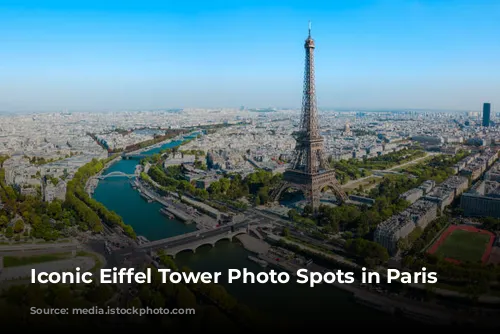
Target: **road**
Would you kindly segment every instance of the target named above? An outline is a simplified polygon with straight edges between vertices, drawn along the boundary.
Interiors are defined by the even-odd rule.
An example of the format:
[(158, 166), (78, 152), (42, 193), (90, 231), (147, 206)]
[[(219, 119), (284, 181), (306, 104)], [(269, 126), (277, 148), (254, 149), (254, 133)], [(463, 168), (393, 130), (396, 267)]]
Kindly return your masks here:
[(342, 248), (334, 245), (329, 244), (325, 242), (314, 238), (302, 233), (292, 229), (290, 229), (290, 234), (296, 239), (298, 239), (307, 243), (310, 244), (327, 249), (331, 251), (345, 253), (345, 249)]
[(267, 223), (271, 222), (272, 223), (279, 226), (284, 227), (289, 227), (291, 223), (290, 221), (284, 219), (278, 215), (273, 213), (265, 212), (261, 210), (251, 208), (250, 207), (245, 214), (246, 218), (247, 216), (247, 220), (250, 219), (255, 219), (260, 221), (262, 220)]
[(0, 274), (0, 281), (6, 281), (16, 279), (22, 279), (27, 277), (31, 277), (31, 272), (33, 269), (37, 272), (49, 272), (73, 271), (77, 267), (79, 267), (81, 272), (87, 271), (93, 268), (96, 264), (94, 259), (90, 257), (78, 257), (70, 259), (65, 259), (47, 262), (4, 268)]
[(77, 247), (73, 248), (51, 248), (43, 249), (29, 250), (5, 251), (7, 252), (2, 251), (2, 248), (0, 248), (0, 256), (24, 257), (25, 257), (50, 254), (57, 254), (70, 252), (80, 250), (78, 249), (80, 248)]
[(39, 251), (39, 254), (45, 254), (48, 252), (66, 252), (76, 250), (80, 248), (80, 244), (76, 242), (70, 243), (54, 243), (46, 244), (48, 243), (32, 244), (24, 244), (8, 245), (4, 245), (0, 246), (0, 256), (6, 256), (16, 254), (20, 255), (24, 254), (28, 254), (28, 252)]

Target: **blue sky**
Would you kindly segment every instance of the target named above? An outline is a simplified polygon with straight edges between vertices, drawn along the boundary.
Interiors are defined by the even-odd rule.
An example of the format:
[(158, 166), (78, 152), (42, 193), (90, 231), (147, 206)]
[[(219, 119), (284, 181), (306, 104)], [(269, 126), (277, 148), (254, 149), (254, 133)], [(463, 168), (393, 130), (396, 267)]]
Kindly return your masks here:
[(312, 20), (313, 36), (316, 41), (316, 71), (318, 102), (321, 107), (357, 108), (420, 108), (476, 110), (486, 101), (500, 106), (500, 0), (364, 1), (357, 0), (335, 1), (220, 1), (104, 1), (6, 1), (0, 0), (0, 110), (22, 111), (55, 110), (111, 110), (176, 107), (300, 106), (303, 76), (304, 40), (307, 36), (308, 21)]

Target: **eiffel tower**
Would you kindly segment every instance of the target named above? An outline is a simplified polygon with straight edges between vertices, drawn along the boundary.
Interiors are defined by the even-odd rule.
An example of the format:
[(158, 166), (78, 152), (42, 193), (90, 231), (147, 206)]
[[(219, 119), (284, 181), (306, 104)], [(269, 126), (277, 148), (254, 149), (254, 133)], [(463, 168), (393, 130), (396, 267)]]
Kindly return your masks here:
[(296, 145), (292, 162), (291, 168), (287, 169), (283, 175), (283, 181), (271, 194), (271, 199), (277, 201), (283, 191), (292, 188), (302, 191), (315, 212), (319, 208), (321, 191), (326, 188), (330, 188), (334, 193), (338, 201), (347, 201), (347, 196), (340, 186), (336, 179), (334, 170), (330, 169), (327, 162), (324, 157), (323, 148), (324, 139), (320, 134), (319, 127), (315, 89), (314, 62), (314, 53), (315, 45), (314, 41), (311, 37), (311, 25), (309, 22), (309, 33), (304, 45), (305, 49), (305, 63), (304, 84), (300, 128), (293, 135), (296, 141)]

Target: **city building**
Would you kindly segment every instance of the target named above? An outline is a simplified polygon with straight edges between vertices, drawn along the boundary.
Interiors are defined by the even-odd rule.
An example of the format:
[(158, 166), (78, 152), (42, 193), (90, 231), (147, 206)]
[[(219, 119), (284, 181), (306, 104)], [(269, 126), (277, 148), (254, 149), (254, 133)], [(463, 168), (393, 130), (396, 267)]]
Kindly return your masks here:
[(467, 192), (462, 195), (460, 204), (465, 216), (488, 216), (498, 218), (500, 218), (500, 183), (496, 181), (479, 181)]
[(409, 202), (412, 204), (422, 197), (424, 194), (424, 190), (420, 188), (413, 188), (400, 195), (400, 198)]
[(490, 123), (491, 105), (490, 103), (484, 103), (483, 106), (482, 122), (482, 126), (487, 127), (489, 127)]
[(436, 203), (441, 211), (445, 209), (444, 208), (452, 203), (454, 199), (461, 195), (468, 187), (469, 182), (468, 178), (461, 176), (451, 176), (446, 180), (434, 189), (424, 197), (426, 200), (431, 201)]
[(493, 181), (500, 182), (500, 164), (498, 163), (496, 163), (485, 173), (484, 180), (489, 181)]
[(438, 186), (434, 188), (432, 192), (425, 196), (425, 199), (437, 203), (441, 211), (445, 209), (444, 208), (452, 203), (454, 199), (454, 191), (446, 187), (442, 187)]
[(399, 239), (407, 237), (417, 226), (423, 229), (433, 220), (437, 217), (437, 204), (431, 201), (420, 199), (415, 202), (402, 212), (391, 217), (377, 226), (374, 235), (374, 241), (380, 244), (386, 248), (390, 254), (394, 254), (398, 252), (397, 243)]
[(444, 143), (444, 139), (443, 138), (439, 136), (423, 135), (418, 135), (410, 137), (412, 140), (423, 144), (426, 145), (440, 145)]
[(43, 187), (44, 191), (43, 197), (44, 201), (48, 202), (52, 202), (53, 200), (58, 199), (62, 201), (64, 201), (66, 196), (66, 186), (67, 186), (66, 182), (65, 182), (61, 180), (55, 185), (51, 182), (46, 182)]
[(423, 190), (423, 195), (425, 195), (429, 193), (435, 186), (435, 181), (431, 180), (426, 180), (418, 187)]
[(458, 176), (451, 176), (442, 183), (439, 186), (447, 188), (453, 191), (454, 195), (455, 198), (459, 196), (467, 189), (469, 185), (469, 181), (466, 177)]

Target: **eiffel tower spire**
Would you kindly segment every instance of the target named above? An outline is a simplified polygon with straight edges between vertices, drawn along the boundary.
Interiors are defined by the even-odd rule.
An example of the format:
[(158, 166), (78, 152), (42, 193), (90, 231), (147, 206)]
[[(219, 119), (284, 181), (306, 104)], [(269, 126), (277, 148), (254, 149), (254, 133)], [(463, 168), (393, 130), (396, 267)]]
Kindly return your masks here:
[(309, 21), (309, 33), (304, 45), (305, 51), (305, 60), (304, 81), (301, 116), (299, 131), (294, 133), (296, 144), (291, 168), (286, 170), (284, 174), (284, 182), (270, 195), (274, 200), (278, 200), (281, 193), (288, 188), (294, 188), (303, 191), (309, 203), (315, 211), (319, 208), (321, 190), (325, 188), (331, 188), (339, 201), (343, 201), (347, 200), (347, 196), (340, 186), (335, 177), (335, 172), (329, 168), (324, 157), (323, 148), (324, 140), (320, 133), (317, 106), (315, 86), (315, 76), (314, 57), (315, 43), (311, 36), (311, 25)]

